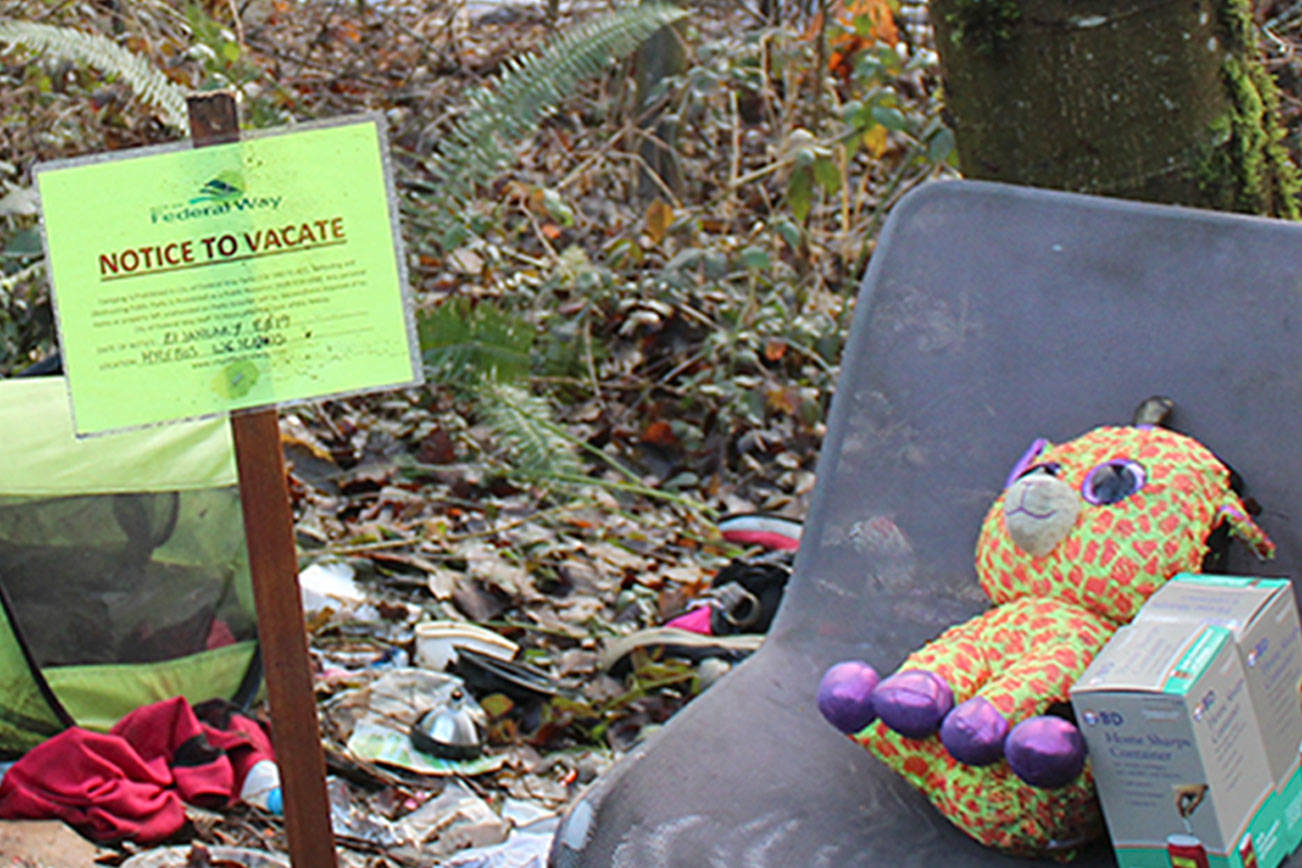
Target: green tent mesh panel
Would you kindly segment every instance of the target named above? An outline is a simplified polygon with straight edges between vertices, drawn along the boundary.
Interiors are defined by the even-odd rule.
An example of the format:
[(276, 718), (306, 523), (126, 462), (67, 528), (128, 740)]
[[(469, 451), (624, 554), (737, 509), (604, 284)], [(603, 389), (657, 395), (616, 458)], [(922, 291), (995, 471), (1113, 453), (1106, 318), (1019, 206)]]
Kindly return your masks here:
[(0, 625), (0, 751), (23, 751), (70, 722), (104, 729), (133, 708), (181, 694), (196, 702), (215, 697), (232, 698), (245, 682), (256, 651), (256, 627), (232, 448), (225, 420), (202, 421), (78, 440), (74, 436), (63, 379), (47, 377), (0, 382), (0, 429), (12, 433), (0, 458), (0, 583), (4, 605)]

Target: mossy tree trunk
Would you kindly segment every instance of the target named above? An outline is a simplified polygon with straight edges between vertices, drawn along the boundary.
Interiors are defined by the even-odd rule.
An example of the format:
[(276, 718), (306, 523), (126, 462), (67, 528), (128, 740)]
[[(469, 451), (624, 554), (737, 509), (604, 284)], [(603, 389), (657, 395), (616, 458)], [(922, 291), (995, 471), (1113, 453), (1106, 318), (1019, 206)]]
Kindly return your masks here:
[(1259, 61), (1247, 0), (1190, 0), (1178, 3), (1149, 0), (932, 0), (931, 11), (944, 78), (946, 103), (955, 132), (961, 167), (966, 176), (1113, 196), (1297, 218), (1299, 177), (1280, 141), (1283, 133), (1275, 111), (1279, 92)]

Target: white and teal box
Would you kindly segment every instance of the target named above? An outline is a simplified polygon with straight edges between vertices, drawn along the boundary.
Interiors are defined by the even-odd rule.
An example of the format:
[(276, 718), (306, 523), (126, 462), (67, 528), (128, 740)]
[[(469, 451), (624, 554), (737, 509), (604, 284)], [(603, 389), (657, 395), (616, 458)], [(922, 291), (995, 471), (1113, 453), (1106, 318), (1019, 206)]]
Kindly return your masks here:
[(1292, 584), (1288, 579), (1181, 573), (1156, 592), (1139, 612), (1138, 619), (1184, 620), (1228, 627), (1234, 636), (1275, 786), (1278, 811), (1285, 819), (1290, 851), (1302, 842), (1302, 631)]
[(1275, 811), (1274, 787), (1233, 636), (1226, 627), (1156, 619), (1136, 622), (1119, 630), (1072, 688), (1071, 700), (1086, 743), (1104, 814), (1120, 868), (1275, 868), (1290, 851), (1283, 819)]

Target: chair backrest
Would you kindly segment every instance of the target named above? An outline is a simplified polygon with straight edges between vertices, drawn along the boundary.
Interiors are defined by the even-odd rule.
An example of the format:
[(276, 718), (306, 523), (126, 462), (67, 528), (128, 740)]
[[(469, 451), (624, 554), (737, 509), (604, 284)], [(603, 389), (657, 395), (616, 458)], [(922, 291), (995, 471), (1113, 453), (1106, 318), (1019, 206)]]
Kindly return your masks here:
[[(976, 844), (949, 825), (911, 788), (822, 721), (812, 702), (821, 672), (839, 659), (861, 658), (886, 671), (944, 628), (985, 608), (972, 568), (980, 518), (1033, 438), (1066, 439), (1100, 423), (1126, 423), (1141, 400), (1162, 393), (1177, 402), (1172, 426), (1200, 439), (1240, 472), (1263, 511), (1258, 520), (1279, 546), (1277, 560), (1262, 566), (1235, 547), (1226, 571), (1297, 577), (1302, 551), (1302, 457), (1297, 446), (1302, 408), (1302, 225), (975, 182), (941, 182), (917, 190), (898, 203), (885, 226), (860, 294), (818, 469), (818, 484), (787, 595), (761, 652), (677, 715), (654, 740), (610, 771), (568, 813), (552, 848), (555, 866), (955, 866), (1020, 864)], [(1111, 853), (1103, 845), (1087, 851), (1078, 865), (1112, 865)]]
[(1227, 571), (1296, 576), (1302, 544), (1302, 454), (1297, 447), (1302, 413), (1302, 225), (970, 182), (927, 185), (897, 206), (871, 264), (842, 366), (833, 417), (819, 463), (817, 493), (802, 538), (796, 581), (779, 616), (774, 636), (818, 637), (812, 646), (831, 656), (864, 653), (873, 664), (892, 668), (907, 651), (986, 604), (974, 580), (972, 559), (979, 522), (1018, 458), (1036, 436), (1062, 441), (1099, 424), (1128, 423), (1137, 404), (1154, 393), (1175, 399), (1174, 427), (1199, 439), (1240, 472), (1263, 511), (1260, 521), (1280, 547), (1277, 561), (1263, 566), (1235, 546)]

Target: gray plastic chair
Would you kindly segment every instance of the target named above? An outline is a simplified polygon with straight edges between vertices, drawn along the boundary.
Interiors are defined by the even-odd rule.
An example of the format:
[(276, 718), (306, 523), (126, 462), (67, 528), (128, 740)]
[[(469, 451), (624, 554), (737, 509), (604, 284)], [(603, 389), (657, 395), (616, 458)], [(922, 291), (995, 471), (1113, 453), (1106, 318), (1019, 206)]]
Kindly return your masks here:
[[(787, 595), (762, 650), (684, 710), (644, 746), (597, 780), (566, 816), (552, 845), (553, 868), (823, 868), (1024, 864), (984, 848), (951, 827), (919, 794), (822, 720), (813, 701), (823, 669), (844, 658), (862, 658), (886, 672), (948, 624), (965, 619), (986, 606), (971, 565), (979, 522), (1012, 466), (1037, 435), (1061, 441), (1098, 424), (1129, 422), (1135, 405), (1151, 394), (1169, 394), (1178, 404), (1171, 425), (1202, 440), (1238, 470), (1265, 511), (1258, 520), (1279, 546), (1266, 574), (1295, 577), (1302, 548), (1302, 464), (1298, 442), (1302, 387), (1302, 225), (977, 182), (939, 182), (912, 192), (894, 208), (864, 280), (818, 469), (818, 484)], [(1088, 849), (1075, 865), (1115, 865), (1106, 843)], [(1234, 545), (1227, 572), (1263, 571)]]

